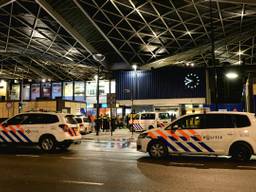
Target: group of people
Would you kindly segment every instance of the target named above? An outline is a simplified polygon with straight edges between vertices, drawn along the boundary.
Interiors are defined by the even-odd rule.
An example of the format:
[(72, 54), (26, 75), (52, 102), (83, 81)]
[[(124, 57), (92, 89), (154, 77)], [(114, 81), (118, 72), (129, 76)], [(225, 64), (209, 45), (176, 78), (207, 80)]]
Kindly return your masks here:
[(118, 115), (117, 117), (113, 116), (111, 117), (113, 118), (108, 117), (110, 116), (105, 114), (103, 116), (102, 113), (99, 117), (99, 119), (96, 118), (95, 121), (95, 130), (97, 135), (100, 131), (105, 132), (111, 131), (115, 131), (116, 128), (122, 128), (123, 126), (122, 120)]

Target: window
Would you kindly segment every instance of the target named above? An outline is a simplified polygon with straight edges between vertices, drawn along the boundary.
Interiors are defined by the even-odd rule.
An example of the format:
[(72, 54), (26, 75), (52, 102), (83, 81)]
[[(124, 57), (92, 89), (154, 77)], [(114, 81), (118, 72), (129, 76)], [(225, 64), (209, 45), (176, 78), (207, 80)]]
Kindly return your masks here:
[(146, 114), (141, 114), (141, 120), (154, 120), (155, 118), (155, 114), (153, 113), (144, 113)]
[(63, 98), (66, 100), (73, 100), (73, 82), (64, 82), (63, 89)]
[(42, 83), (41, 87), (41, 91), (42, 97), (50, 98), (51, 94), (51, 83), (47, 83), (49, 82), (45, 83)]
[(58, 117), (56, 115), (46, 114), (28, 114), (25, 116), (27, 116), (26, 120), (25, 120), (20, 124), (50, 124), (55, 123), (59, 121)]
[(7, 121), (7, 125), (17, 125), (22, 123), (22, 122), (28, 118), (28, 116), (26, 115), (18, 115), (14, 117)]
[(232, 116), (233, 115), (223, 114), (209, 114), (205, 115), (205, 128), (234, 128), (234, 122)]
[(188, 116), (178, 120), (173, 124), (172, 123), (171, 127), (167, 127), (169, 128), (174, 128), (172, 127), (176, 126), (181, 129), (199, 129), (203, 128), (203, 115), (191, 115), (193, 116)]
[(75, 82), (74, 91), (74, 96), (76, 101), (84, 101), (85, 99), (85, 83), (81, 81), (82, 82)]
[(65, 119), (68, 124), (77, 124), (77, 122), (74, 117), (73, 115), (67, 115), (66, 114)]
[(31, 100), (35, 100), (40, 97), (40, 84), (32, 84), (31, 87)]
[(170, 117), (169, 113), (159, 113), (159, 119), (170, 119)]
[(21, 93), (23, 94), (21, 95), (23, 100), (29, 100), (30, 98), (30, 85), (28, 84), (24, 84), (26, 85), (23, 85)]
[(235, 120), (236, 127), (240, 128), (241, 127), (247, 127), (251, 125), (249, 118), (245, 115), (233, 115), (233, 116)]
[(75, 118), (75, 119), (78, 123), (82, 123), (82, 119), (80, 118)]
[(62, 83), (58, 82), (54, 83), (52, 83), (52, 99), (55, 99), (57, 97), (61, 97), (62, 95)]
[(19, 100), (20, 96), (20, 85), (18, 84), (13, 84), (12, 87), (10, 96), (11, 100)]

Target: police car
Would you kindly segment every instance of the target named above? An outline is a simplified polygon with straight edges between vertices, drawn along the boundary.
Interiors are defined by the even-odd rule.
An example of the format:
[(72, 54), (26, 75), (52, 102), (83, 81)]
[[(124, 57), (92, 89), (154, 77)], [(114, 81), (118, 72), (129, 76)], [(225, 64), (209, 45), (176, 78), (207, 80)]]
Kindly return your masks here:
[(5, 145), (14, 144), (38, 144), (43, 151), (48, 152), (52, 152), (58, 147), (63, 149), (67, 149), (72, 143), (79, 143), (81, 138), (78, 125), (73, 115), (60, 113), (40, 112), (30, 112), (19, 114), (11, 118), (6, 120), (0, 124), (0, 144), (7, 144)]
[(137, 150), (143, 152), (148, 152), (151, 157), (156, 158), (161, 158), (166, 156), (170, 153), (178, 154), (205, 155), (224, 155), (231, 156), (234, 160), (245, 161), (249, 160), (253, 154), (256, 154), (256, 120), (254, 114), (242, 112), (208, 112), (208, 113), (185, 115), (172, 122), (170, 125), (163, 129), (156, 128), (156, 129), (149, 130), (140, 134), (137, 141)]
[(164, 127), (170, 123), (171, 122), (171, 118), (168, 112), (143, 112), (135, 115), (135, 117), (129, 121), (130, 126), (132, 126), (133, 131), (143, 131), (151, 129), (158, 127)]

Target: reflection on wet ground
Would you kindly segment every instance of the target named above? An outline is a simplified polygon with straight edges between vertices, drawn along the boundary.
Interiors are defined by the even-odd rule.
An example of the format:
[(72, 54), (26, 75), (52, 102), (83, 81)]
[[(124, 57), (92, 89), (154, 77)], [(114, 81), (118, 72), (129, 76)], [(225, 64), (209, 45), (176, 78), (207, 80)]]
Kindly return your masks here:
[(116, 140), (111, 140), (107, 141), (97, 140), (87, 141), (83, 141), (82, 144), (83, 146), (83, 143), (86, 143), (86, 148), (90, 150), (103, 150), (101, 149), (110, 150), (115, 150), (119, 149), (126, 150), (136, 150), (136, 142), (132, 141), (129, 139), (123, 139), (118, 141)]

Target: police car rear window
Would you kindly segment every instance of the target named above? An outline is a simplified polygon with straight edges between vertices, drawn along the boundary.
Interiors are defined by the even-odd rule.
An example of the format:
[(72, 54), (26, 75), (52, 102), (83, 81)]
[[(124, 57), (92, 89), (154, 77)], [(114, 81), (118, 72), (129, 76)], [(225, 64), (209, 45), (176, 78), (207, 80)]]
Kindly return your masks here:
[(66, 123), (71, 124), (77, 124), (78, 123), (74, 117), (73, 115), (66, 115), (65, 117)]
[(245, 115), (234, 115), (235, 120), (236, 124), (237, 129), (238, 128), (243, 127), (247, 127), (251, 125), (249, 118)]

